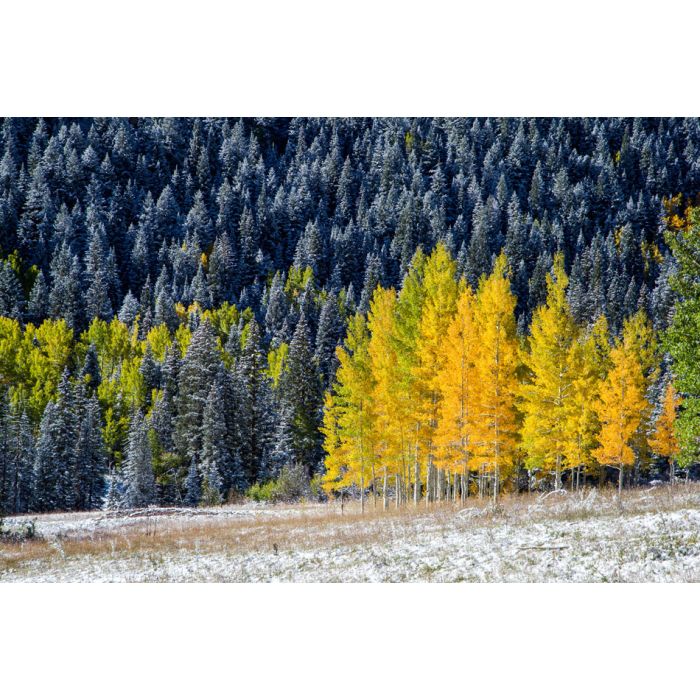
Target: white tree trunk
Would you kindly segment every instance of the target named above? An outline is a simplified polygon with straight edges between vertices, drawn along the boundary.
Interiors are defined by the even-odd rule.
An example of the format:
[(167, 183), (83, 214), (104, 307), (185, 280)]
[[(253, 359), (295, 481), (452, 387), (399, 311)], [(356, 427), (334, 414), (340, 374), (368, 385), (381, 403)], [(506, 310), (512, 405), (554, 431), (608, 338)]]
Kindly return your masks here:
[(387, 468), (388, 467), (384, 466), (383, 490), (383, 510), (386, 511), (388, 506), (388, 483)]
[(414, 468), (414, 502), (415, 506), (418, 506), (420, 498), (421, 485), (420, 480), (420, 468), (419, 463), (417, 457), (416, 458)]

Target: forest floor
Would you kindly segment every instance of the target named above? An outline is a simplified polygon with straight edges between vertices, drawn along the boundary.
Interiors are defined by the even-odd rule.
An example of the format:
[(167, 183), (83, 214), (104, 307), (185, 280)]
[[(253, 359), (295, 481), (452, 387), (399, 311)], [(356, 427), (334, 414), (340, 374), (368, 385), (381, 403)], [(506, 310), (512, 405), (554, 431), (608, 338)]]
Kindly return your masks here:
[(283, 505), (248, 504), (196, 509), (156, 509), (115, 513), (95, 512), (13, 517), (5, 520), (0, 546), (0, 582), (173, 582), (196, 581), (247, 582), (284, 581), (311, 582), (401, 582), (405, 581), (470, 582), (551, 581), (593, 582), (700, 581), (700, 484), (646, 487), (624, 492), (621, 503), (613, 490), (505, 496), (496, 507), (473, 498), (462, 504), (439, 504), (382, 511), (380, 500), (375, 511), (370, 498), (365, 514), (359, 513), (359, 502), (346, 503), (342, 514), (339, 503)]

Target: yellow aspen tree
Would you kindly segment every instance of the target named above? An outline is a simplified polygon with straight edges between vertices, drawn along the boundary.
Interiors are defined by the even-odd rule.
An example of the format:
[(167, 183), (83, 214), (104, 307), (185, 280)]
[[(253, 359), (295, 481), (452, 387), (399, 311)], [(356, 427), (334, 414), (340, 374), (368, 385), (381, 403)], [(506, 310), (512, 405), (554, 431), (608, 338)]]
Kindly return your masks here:
[(510, 286), (510, 272), (505, 254), (501, 253), (496, 261), (491, 275), (482, 277), (477, 293), (475, 320), (478, 331), (475, 365), (480, 391), (474, 416), (473, 427), (475, 453), (482, 468), (493, 476), (493, 500), (497, 499), (501, 482), (506, 480), (514, 466), (518, 421), (515, 403), (518, 389), (518, 346), (514, 313), (516, 301)]
[(416, 407), (419, 413), (420, 430), (419, 437), (421, 451), (426, 461), (426, 501), (441, 500), (445, 493), (445, 471), (435, 469), (435, 435), (442, 396), (441, 371), (444, 364), (444, 355), (442, 347), (449, 326), (455, 314), (458, 291), (456, 276), (456, 264), (443, 244), (439, 243), (426, 261), (422, 279), (423, 288), (421, 313), (416, 343), (417, 364), (415, 373), (416, 383)]
[(576, 369), (572, 362), (571, 348), (577, 338), (579, 330), (573, 318), (566, 296), (568, 281), (564, 268), (563, 254), (556, 254), (552, 271), (547, 276), (547, 301), (534, 311), (529, 338), (529, 350), (524, 356), (524, 363), (527, 369), (527, 381), (522, 385), (521, 392), (523, 416), (522, 441), (527, 454), (526, 462), (529, 468), (538, 467), (555, 474), (555, 490), (561, 489), (561, 474), (565, 458), (568, 433), (567, 414), (573, 390)]
[(413, 469), (413, 489), (414, 503), (418, 504), (421, 494), (421, 455), (419, 449), (422, 425), (417, 380), (420, 359), (417, 354), (417, 340), (420, 328), (425, 292), (423, 281), (426, 258), (420, 247), (413, 256), (409, 269), (403, 280), (395, 311), (393, 339), (400, 385), (399, 391), (402, 410), (402, 419), (407, 422), (402, 428), (402, 440), (405, 465), (404, 479), (407, 485), (411, 479), (410, 469)]
[(592, 453), (600, 463), (619, 469), (618, 491), (621, 495), (625, 468), (634, 464), (635, 456), (632, 448), (633, 440), (645, 414), (649, 409), (649, 404), (642, 392), (643, 380), (642, 368), (638, 358), (625, 347), (623, 342), (618, 342), (610, 353), (611, 369), (601, 385), (595, 407), (601, 426), (599, 445)]
[(594, 407), (598, 396), (598, 390), (607, 373), (610, 351), (607, 319), (601, 315), (588, 331), (573, 344), (570, 351), (570, 362), (573, 374), (572, 390), (566, 413), (566, 437), (564, 445), (564, 452), (567, 464), (576, 470), (576, 488), (580, 483), (581, 470), (589, 470), (595, 461), (591, 451), (596, 447), (600, 424)]
[(374, 381), (369, 353), (369, 336), (364, 315), (357, 314), (349, 320), (344, 346), (338, 347), (336, 352), (339, 362), (333, 392), (326, 396), (322, 432), (324, 436), (324, 447), (328, 456), (326, 461), (327, 471), (324, 481), (325, 488), (330, 491), (355, 484), (360, 488), (361, 509), (364, 513), (364, 491), (376, 452), (375, 416), (373, 407)]
[[(657, 381), (659, 377), (659, 351), (657, 335), (645, 311), (641, 310), (625, 320), (623, 324), (622, 341), (627, 352), (634, 355), (641, 369), (640, 390), (643, 396), (648, 398), (652, 387)], [(632, 446), (635, 453), (635, 477), (638, 469), (648, 469), (651, 459), (651, 450), (649, 444), (649, 436), (653, 432), (652, 409), (651, 403), (647, 402), (645, 412), (640, 416), (641, 420), (633, 441)]]
[(672, 383), (668, 382), (665, 391), (660, 414), (657, 419), (654, 432), (649, 442), (651, 448), (655, 454), (669, 460), (670, 480), (672, 484), (675, 479), (675, 460), (680, 451), (679, 443), (675, 434), (675, 423), (680, 402)]
[(386, 466), (387, 474), (407, 471), (413, 424), (410, 387), (406, 382), (400, 363), (396, 331), (397, 296), (394, 290), (377, 287), (372, 297), (367, 323), (370, 334), (368, 349), (369, 362), (374, 383), (372, 392), (377, 440), (375, 448), (376, 457), (372, 463), (372, 480), (375, 480), (374, 464)]
[(459, 490), (462, 501), (468, 496), (470, 461), (472, 456), (471, 433), (471, 423), (479, 390), (474, 360), (475, 354), (478, 350), (476, 343), (475, 297), (472, 289), (462, 283), (454, 317), (448, 328), (441, 345), (443, 358), (438, 376), (438, 381), (442, 391), (442, 399), (439, 410), (435, 439), (438, 462), (444, 469), (452, 471), (455, 481), (459, 475), (461, 481)]

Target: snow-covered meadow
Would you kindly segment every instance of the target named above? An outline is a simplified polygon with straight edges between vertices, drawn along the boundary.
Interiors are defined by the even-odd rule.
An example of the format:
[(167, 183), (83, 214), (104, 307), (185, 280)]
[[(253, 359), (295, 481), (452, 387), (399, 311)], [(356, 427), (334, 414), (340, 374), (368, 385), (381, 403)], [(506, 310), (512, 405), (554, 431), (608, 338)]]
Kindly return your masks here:
[(87, 582), (211, 581), (384, 582), (421, 581), (452, 582), (566, 581), (581, 582), (630, 581), (700, 581), (700, 488), (694, 485), (662, 486), (626, 492), (620, 504), (613, 492), (558, 493), (505, 498), (497, 508), (475, 499), (463, 507), (453, 504), (383, 512), (380, 504), (361, 515), (355, 502), (341, 511), (338, 503), (265, 506), (251, 504), (205, 509), (156, 510), (114, 514), (94, 512), (8, 518), (3, 525), (6, 532), (24, 533), (33, 519), (37, 538), (6, 537), (0, 543), (0, 581)]

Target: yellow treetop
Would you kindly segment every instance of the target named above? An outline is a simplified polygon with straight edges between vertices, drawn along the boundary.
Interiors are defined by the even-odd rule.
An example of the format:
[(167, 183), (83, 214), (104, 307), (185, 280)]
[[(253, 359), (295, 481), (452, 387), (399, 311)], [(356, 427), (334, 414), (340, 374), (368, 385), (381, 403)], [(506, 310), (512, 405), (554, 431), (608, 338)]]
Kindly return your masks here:
[(623, 468), (634, 463), (632, 443), (643, 417), (649, 410), (649, 405), (641, 389), (643, 385), (643, 374), (639, 358), (625, 348), (624, 343), (618, 343), (612, 350), (610, 356), (612, 367), (600, 388), (596, 409), (601, 425), (599, 440), (600, 446), (592, 452), (599, 463), (614, 466), (620, 470), (620, 490), (622, 485)]
[(377, 460), (388, 467), (392, 473), (405, 461), (412, 424), (410, 396), (399, 359), (399, 345), (396, 335), (396, 322), (397, 298), (394, 290), (378, 287), (373, 294), (367, 323), (370, 334), (368, 349), (369, 364), (374, 381), (372, 396), (376, 424), (377, 444)]
[(324, 479), (325, 488), (330, 491), (349, 484), (358, 484), (362, 489), (367, 482), (376, 449), (376, 424), (372, 399), (375, 384), (368, 350), (369, 338), (365, 317), (358, 313), (350, 319), (344, 347), (339, 347), (336, 352), (339, 362), (333, 394), (327, 395), (322, 430), (325, 437), (324, 446), (328, 455), (327, 464), (327, 473)]
[(547, 275), (547, 298), (545, 304), (534, 311), (529, 342), (529, 351), (524, 358), (528, 373), (528, 381), (522, 386), (522, 408), (524, 415), (522, 438), (529, 465), (540, 467), (555, 473), (555, 488), (560, 488), (560, 475), (565, 455), (568, 435), (567, 416), (577, 369), (572, 362), (571, 348), (579, 332), (572, 315), (566, 296), (568, 281), (564, 268), (563, 256), (559, 253), (555, 259), (552, 272)]
[(570, 364), (573, 377), (572, 388), (566, 414), (566, 436), (564, 444), (564, 452), (567, 463), (570, 467), (590, 466), (593, 461), (592, 450), (596, 445), (600, 425), (595, 407), (600, 386), (607, 373), (610, 351), (608, 336), (608, 325), (605, 317), (601, 316), (584, 336), (580, 337), (572, 346), (570, 352)]
[(442, 392), (441, 372), (445, 359), (442, 348), (448, 328), (455, 314), (458, 290), (456, 278), (456, 264), (442, 243), (439, 243), (426, 261), (423, 276), (423, 300), (416, 344), (416, 352), (417, 360), (415, 401), (420, 416), (422, 445), (426, 455), (432, 455), (434, 435)]
[(514, 313), (516, 300), (511, 291), (509, 270), (506, 257), (503, 253), (497, 258), (491, 276), (481, 278), (477, 294), (475, 319), (478, 332), (475, 365), (480, 391), (473, 424), (473, 443), (478, 462), (495, 477), (494, 499), (497, 495), (499, 482), (508, 476), (514, 465), (518, 424), (515, 403), (518, 387), (518, 346)]
[(677, 456), (680, 450), (674, 428), (680, 401), (671, 382), (669, 382), (666, 387), (661, 412), (657, 419), (654, 433), (650, 441), (650, 446), (654, 452), (658, 455), (672, 460)]
[(464, 473), (469, 469), (471, 453), (471, 423), (479, 390), (474, 360), (478, 349), (476, 342), (477, 332), (475, 318), (475, 296), (471, 288), (463, 286), (457, 302), (456, 313), (448, 328), (441, 345), (442, 358), (440, 371), (437, 377), (442, 394), (435, 439), (439, 466), (444, 469)]

